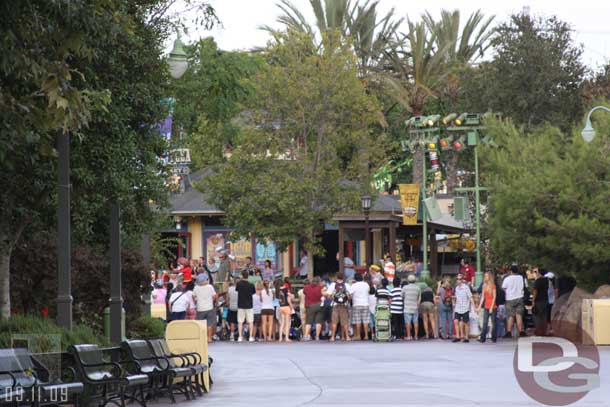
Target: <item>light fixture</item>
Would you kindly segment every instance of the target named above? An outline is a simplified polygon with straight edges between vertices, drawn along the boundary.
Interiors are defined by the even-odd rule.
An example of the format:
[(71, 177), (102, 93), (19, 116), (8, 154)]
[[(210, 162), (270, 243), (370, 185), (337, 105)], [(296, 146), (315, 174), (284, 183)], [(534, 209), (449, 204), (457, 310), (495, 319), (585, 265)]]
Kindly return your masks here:
[(595, 106), (588, 112), (585, 126), (582, 131), (581, 134), (584, 140), (588, 143), (592, 141), (596, 134), (592, 126), (591, 120), (591, 116), (593, 112), (600, 109), (605, 111), (610, 112), (610, 108), (603, 106)]
[(368, 212), (371, 208), (371, 204), (372, 200), (371, 201), (371, 196), (367, 195), (361, 197), (361, 207), (364, 212)]
[(425, 120), (428, 127), (432, 127), (433, 126), (437, 123), (440, 118), (440, 115), (430, 115), (432, 116), (427, 116)]
[(173, 49), (169, 55), (168, 62), (170, 75), (175, 79), (179, 79), (186, 71), (188, 67), (187, 55), (183, 48), (184, 46), (179, 36), (174, 42)]
[(466, 113), (462, 113), (454, 120), (454, 124), (457, 126), (461, 126), (464, 121), (466, 118), (468, 114)]
[(454, 140), (453, 144), (452, 144), (454, 149), (458, 151), (462, 150), (464, 147), (464, 137), (463, 135)]
[(596, 133), (592, 126), (590, 119), (587, 119), (586, 124), (581, 133), (582, 136), (585, 142), (589, 143), (590, 142), (594, 139)]
[(457, 114), (456, 113), (452, 113), (446, 116), (442, 119), (442, 123), (445, 125), (449, 125), (457, 116)]
[(178, 216), (174, 216), (174, 220), (176, 225), (176, 230), (180, 230), (181, 229), (182, 217)]

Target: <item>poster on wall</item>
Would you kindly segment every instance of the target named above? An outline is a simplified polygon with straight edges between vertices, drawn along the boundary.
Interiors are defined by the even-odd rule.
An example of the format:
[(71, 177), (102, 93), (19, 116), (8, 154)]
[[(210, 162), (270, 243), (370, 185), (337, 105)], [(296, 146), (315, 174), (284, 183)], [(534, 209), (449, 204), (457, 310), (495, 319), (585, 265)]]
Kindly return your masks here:
[(226, 240), (224, 234), (220, 232), (212, 232), (214, 233), (206, 232), (205, 235), (205, 240), (206, 260), (208, 262), (212, 259), (217, 256), (216, 249), (218, 247), (225, 248), (225, 244)]
[(242, 269), (245, 265), (245, 261), (247, 256), (252, 256), (252, 243), (250, 239), (240, 239), (240, 240), (229, 242), (230, 253), (235, 257), (234, 264), (235, 262), (235, 268)]
[(272, 269), (277, 270), (278, 266), (277, 261), (277, 252), (276, 248), (275, 243), (271, 242), (267, 243), (257, 242), (256, 247), (256, 264), (258, 268), (263, 268), (266, 260), (271, 260)]

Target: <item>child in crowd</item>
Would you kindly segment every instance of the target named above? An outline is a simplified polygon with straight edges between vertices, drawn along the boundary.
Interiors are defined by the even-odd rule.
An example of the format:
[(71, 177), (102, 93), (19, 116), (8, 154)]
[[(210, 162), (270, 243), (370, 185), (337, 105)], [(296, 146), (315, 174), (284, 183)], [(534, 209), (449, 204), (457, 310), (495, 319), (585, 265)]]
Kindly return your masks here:
[(257, 333), (261, 338), (260, 334), (261, 330), (261, 325), (262, 317), (261, 319), (262, 305), (261, 292), (263, 288), (263, 284), (262, 281), (258, 281), (255, 286), (256, 291), (253, 295), (253, 304), (254, 322), (252, 336), (258, 341)]

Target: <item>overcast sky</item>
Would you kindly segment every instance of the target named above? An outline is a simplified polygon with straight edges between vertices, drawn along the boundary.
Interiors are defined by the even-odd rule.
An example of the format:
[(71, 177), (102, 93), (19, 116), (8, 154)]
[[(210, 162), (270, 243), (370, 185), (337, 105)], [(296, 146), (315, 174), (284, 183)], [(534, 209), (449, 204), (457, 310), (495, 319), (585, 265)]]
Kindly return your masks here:
[[(411, 19), (415, 19), (426, 10), (437, 16), (441, 9), (460, 9), (464, 16), (480, 8), (486, 15), (496, 15), (496, 21), (505, 21), (510, 13), (518, 12), (528, 5), (531, 15), (555, 15), (572, 26), (576, 42), (584, 45), (583, 62), (591, 67), (598, 67), (610, 60), (610, 0), (497, 0), (493, 1), (475, 0), (450, 1), (434, 0), (419, 1), (407, 0), (380, 0), (380, 12), (385, 12), (391, 8), (395, 8), (397, 16), (403, 17), (408, 15)], [(278, 27), (275, 21), (280, 12), (275, 0), (211, 0), (222, 23), (222, 27), (218, 27), (209, 32), (201, 31), (191, 31), (187, 36), (186, 41), (192, 41), (202, 36), (212, 35), (222, 50), (244, 50), (264, 45), (268, 38), (266, 33), (257, 28), (264, 24)], [(308, 17), (313, 21), (313, 15), (310, 9), (309, 0), (291, 0)]]

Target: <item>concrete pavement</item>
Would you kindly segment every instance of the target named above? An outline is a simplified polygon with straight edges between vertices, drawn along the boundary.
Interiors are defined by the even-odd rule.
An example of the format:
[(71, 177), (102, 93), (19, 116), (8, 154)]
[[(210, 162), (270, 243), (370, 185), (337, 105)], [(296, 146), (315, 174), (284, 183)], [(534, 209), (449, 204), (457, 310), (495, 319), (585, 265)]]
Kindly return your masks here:
[[(215, 343), (210, 345), (210, 354), (215, 360), (212, 371), (215, 383), (210, 394), (191, 402), (179, 403), (189, 407), (221, 406), (361, 406), (540, 406), (522, 392), (513, 374), (513, 356), (516, 342), (505, 340), (497, 344), (472, 342), (468, 344), (453, 344), (448, 341), (428, 340), (430, 341), (382, 343), (363, 342), (341, 343), (315, 342), (282, 344), (278, 343)], [(607, 406), (610, 399), (610, 347), (600, 348), (601, 366), (601, 386), (572, 406)]]

